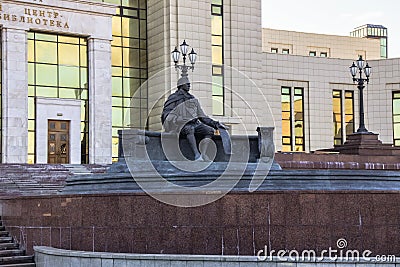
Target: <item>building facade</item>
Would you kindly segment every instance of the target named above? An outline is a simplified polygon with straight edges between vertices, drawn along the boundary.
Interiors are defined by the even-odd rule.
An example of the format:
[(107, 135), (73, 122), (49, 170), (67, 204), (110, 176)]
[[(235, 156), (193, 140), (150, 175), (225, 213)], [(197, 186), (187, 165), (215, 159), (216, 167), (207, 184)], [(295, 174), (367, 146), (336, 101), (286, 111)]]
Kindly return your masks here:
[(400, 126), (398, 122), (400, 99), (399, 59), (380, 60), (380, 41), (361, 38), (314, 35), (312, 45), (308, 45), (305, 41), (300, 45), (284, 47), (291, 42), (283, 38), (286, 33), (261, 28), (261, 1), (217, 0), (204, 1), (108, 0), (101, 1), (77, 0), (23, 0), (17, 1), (1, 0), (0, 7), (2, 76), (1, 74), (1, 154), (3, 163), (110, 163), (117, 158), (118, 139), (117, 130), (127, 128), (161, 130), (160, 114), (164, 101), (175, 89), (179, 74), (173, 67), (171, 51), (185, 40), (195, 49), (199, 56), (194, 72), (190, 73), (193, 94), (198, 97), (205, 112), (214, 118), (229, 125), (233, 134), (253, 134), (258, 125), (276, 127), (276, 147), (278, 151), (311, 151), (343, 143), (348, 133), (358, 126), (358, 94), (347, 69), (358, 55), (365, 55), (373, 69), (371, 81), (366, 91), (366, 117), (369, 130), (380, 133), (381, 140), (388, 143), (400, 143)]
[(2, 144), (1, 148), (2, 162), (37, 163), (56, 163), (109, 162), (111, 151), (111, 100), (109, 93), (111, 86), (111, 28), (112, 16), (115, 12), (114, 6), (101, 3), (80, 1), (36, 0), (24, 1), (1, 1), (0, 10), (2, 33), (1, 39), (2, 51), (2, 109)]
[(380, 40), (380, 50), (381, 58), (388, 58), (388, 32), (387, 28), (381, 25), (366, 24), (366, 25), (361, 26), (354, 29), (350, 34), (350, 36), (361, 38), (376, 39)]
[(263, 51), (268, 53), (289, 54), (303, 56), (324, 57), (344, 59), (354, 59), (355, 55), (362, 55), (364, 59), (372, 60), (381, 58), (380, 40), (364, 36), (342, 36), (310, 33), (264, 28), (263, 31)]

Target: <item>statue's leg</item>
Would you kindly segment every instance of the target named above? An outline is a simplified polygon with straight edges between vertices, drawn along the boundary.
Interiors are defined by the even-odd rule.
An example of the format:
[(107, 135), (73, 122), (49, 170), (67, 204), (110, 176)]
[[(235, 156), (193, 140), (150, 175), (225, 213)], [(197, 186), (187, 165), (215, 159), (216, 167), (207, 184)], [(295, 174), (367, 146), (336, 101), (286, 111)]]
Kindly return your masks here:
[(202, 142), (201, 140), (200, 152), (204, 161), (211, 161), (207, 155), (207, 152), (206, 154), (209, 145), (212, 141), (211, 139), (214, 134), (214, 129), (211, 127), (204, 124), (200, 124), (195, 127), (195, 133), (203, 137)]
[(197, 160), (201, 159), (201, 155), (197, 147), (195, 135), (195, 128), (193, 125), (189, 124), (188, 124), (184, 126), (181, 132), (186, 138), (194, 154), (194, 159)]
[(199, 160), (201, 157), (201, 155), (197, 147), (196, 140), (194, 133), (192, 134), (188, 134), (187, 137), (186, 137), (192, 150), (194, 154), (195, 160)]

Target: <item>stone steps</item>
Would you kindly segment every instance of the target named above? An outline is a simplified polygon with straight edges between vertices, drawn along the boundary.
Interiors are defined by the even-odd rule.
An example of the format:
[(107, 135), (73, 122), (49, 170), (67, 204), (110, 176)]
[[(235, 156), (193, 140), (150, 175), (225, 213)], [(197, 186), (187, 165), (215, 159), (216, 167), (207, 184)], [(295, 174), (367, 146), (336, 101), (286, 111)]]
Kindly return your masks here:
[(0, 232), (0, 237), (8, 237), (9, 234), (8, 231), (3, 231), (5, 230), (1, 231)]
[(0, 243), (6, 243), (14, 241), (13, 240), (13, 238), (11, 237), (6, 236), (4, 237), (0, 237)]
[[(0, 226), (0, 266), (5, 267), (35, 267), (36, 265), (34, 261), (34, 256), (29, 256), (25, 255), (25, 251), (19, 248), (19, 244), (15, 243), (13, 238), (9, 236), (8, 230), (7, 232), (4, 226)], [(2, 221), (0, 219), (0, 224), (3, 225)]]
[(35, 164), (31, 165), (27, 164), (0, 164), (0, 196), (17, 196), (56, 195), (64, 188), (67, 178), (77, 175), (88, 175), (94, 173), (105, 173), (109, 167), (105, 165), (76, 165), (68, 164), (64, 165), (60, 164), (51, 165), (47, 164)]
[(52, 195), (56, 194), (64, 187), (65, 181), (71, 174), (69, 170), (61, 165), (49, 165), (39, 164), (35, 165), (21, 164), (0, 164), (0, 196), (15, 195)]
[(15, 243), (0, 243), (0, 250), (4, 250), (17, 249), (19, 248), (19, 245)]
[(89, 169), (82, 165), (68, 164), (64, 164), (62, 165), (71, 171), (73, 175), (87, 175), (91, 174), (91, 171)]
[(34, 267), (37, 265), (34, 263), (20, 263), (18, 264), (12, 264), (0, 265), (2, 267)]
[[(0, 258), (0, 266), (7, 264), (23, 263), (27, 264), (26, 263), (32, 264), (34, 261), (34, 257), (32, 256), (12, 256), (8, 257), (4, 257)], [(15, 266), (14, 264), (13, 266)]]
[(18, 249), (14, 249), (12, 250), (6, 250), (0, 251), (0, 259), (4, 257), (9, 257), (20, 256), (24, 256), (25, 252), (26, 251)]

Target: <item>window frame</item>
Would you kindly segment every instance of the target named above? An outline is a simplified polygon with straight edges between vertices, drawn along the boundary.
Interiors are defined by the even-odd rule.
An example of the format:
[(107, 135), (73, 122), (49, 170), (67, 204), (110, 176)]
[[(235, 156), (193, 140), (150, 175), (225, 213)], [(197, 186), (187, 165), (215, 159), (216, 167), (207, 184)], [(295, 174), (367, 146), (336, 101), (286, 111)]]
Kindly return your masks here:
[[(287, 86), (281, 86), (281, 113), (282, 117), (281, 120), (283, 123), (284, 119), (283, 112), (289, 112), (289, 120), (285, 119), (285, 121), (289, 121), (290, 132), (290, 136), (284, 135), (283, 130), (283, 124), (282, 127), (282, 139), (281, 137), (282, 151), (285, 152), (306, 152), (306, 144), (305, 109), (306, 104), (305, 101), (305, 93), (306, 91), (304, 87), (294, 86), (295, 87)], [(295, 97), (301, 97), (302, 104), (301, 106), (302, 120), (296, 120)], [(282, 107), (283, 103), (282, 99), (284, 95), (289, 97), (289, 111), (284, 111)], [(302, 132), (301, 136), (297, 136), (296, 129), (296, 124), (301, 121)], [(289, 146), (291, 150), (286, 150), (285, 147)], [(301, 143), (297, 143), (300, 138), (302, 141)], [(285, 140), (290, 140), (290, 143), (285, 142)], [(288, 93), (284, 93), (284, 90), (288, 90)], [(301, 90), (300, 94), (296, 93)], [(297, 149), (298, 147), (302, 147), (298, 150)]]

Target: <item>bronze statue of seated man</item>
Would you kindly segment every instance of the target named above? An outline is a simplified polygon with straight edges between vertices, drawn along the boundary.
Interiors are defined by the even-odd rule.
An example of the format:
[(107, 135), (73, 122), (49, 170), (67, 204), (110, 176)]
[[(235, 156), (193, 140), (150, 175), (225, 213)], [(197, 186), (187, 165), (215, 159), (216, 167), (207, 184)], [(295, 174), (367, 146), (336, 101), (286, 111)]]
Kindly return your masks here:
[[(178, 89), (175, 93), (171, 94), (165, 103), (161, 118), (164, 129), (168, 132), (178, 133), (183, 136), (186, 137), (193, 152), (195, 161), (210, 161), (205, 153), (212, 136), (214, 135), (214, 131), (217, 129), (227, 130), (227, 127), (220, 123), (208, 117), (202, 109), (198, 100), (194, 96), (189, 93), (190, 87), (190, 82), (187, 77), (183, 77), (178, 80)], [(200, 136), (203, 144), (199, 151), (196, 142), (196, 136)]]

